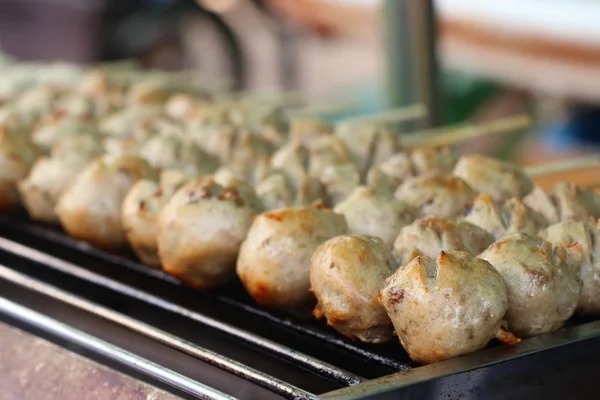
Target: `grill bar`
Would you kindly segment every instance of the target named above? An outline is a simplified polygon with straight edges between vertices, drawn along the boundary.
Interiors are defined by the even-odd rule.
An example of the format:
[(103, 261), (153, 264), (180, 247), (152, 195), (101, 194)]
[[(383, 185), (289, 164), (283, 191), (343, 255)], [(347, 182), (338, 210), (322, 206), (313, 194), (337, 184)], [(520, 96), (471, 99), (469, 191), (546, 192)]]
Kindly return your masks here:
[(193, 311), (148, 293), (95, 273), (68, 262), (4, 238), (0, 238), (0, 248), (76, 277), (101, 286), (127, 296), (144, 302), (218, 330), (232, 336), (249, 344), (259, 347), (308, 370), (340, 382), (346, 385), (353, 385), (365, 381), (365, 379), (344, 369), (340, 368), (254, 334)]
[(219, 400), (235, 400), (235, 398), (186, 377), (176, 372), (166, 368), (79, 330), (72, 328), (67, 325), (4, 298), (0, 296), (0, 313), (19, 321), (81, 346), (95, 353), (133, 369), (145, 375), (156, 379), (172, 387), (199, 398)]
[(200, 347), (192, 343), (122, 314), (111, 310), (35, 279), (10, 269), (0, 264), (0, 278), (10, 281), (28, 289), (48, 296), (118, 324), (178, 350), (191, 355), (214, 366), (290, 399), (315, 399), (314, 395), (285, 382), (209, 350)]

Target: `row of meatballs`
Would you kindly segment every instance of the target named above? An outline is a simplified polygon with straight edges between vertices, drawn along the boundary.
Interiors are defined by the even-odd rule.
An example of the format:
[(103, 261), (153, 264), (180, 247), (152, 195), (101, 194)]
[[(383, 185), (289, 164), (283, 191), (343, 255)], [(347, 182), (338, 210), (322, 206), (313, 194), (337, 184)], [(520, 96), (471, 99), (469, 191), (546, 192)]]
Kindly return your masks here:
[[(107, 249), (116, 249), (129, 242), (144, 263), (162, 269), (199, 289), (215, 288), (237, 274), (257, 303), (303, 316), (311, 312), (350, 338), (376, 343), (390, 340), (394, 329), (412, 358), (421, 362), (432, 362), (479, 349), (495, 336), (508, 343), (524, 337), (557, 330), (576, 310), (593, 316), (599, 311), (594, 258), (596, 227), (588, 218), (600, 217), (598, 196), (572, 184), (558, 184), (550, 194), (534, 187), (530, 179), (515, 165), (480, 156), (464, 156), (459, 159), (448, 149), (403, 149), (393, 134), (376, 126), (341, 125), (334, 131), (316, 121), (297, 121), (288, 132), (265, 130), (255, 133), (236, 127), (230, 115), (215, 126), (213, 108), (188, 97), (166, 95), (159, 90), (137, 87), (125, 96), (129, 108), (122, 110), (99, 107), (96, 100), (111, 93), (104, 75), (87, 81), (84, 93), (56, 95), (52, 90), (33, 91), (17, 100), (17, 119), (32, 136), (14, 129), (15, 109), (10, 110), (0, 133), (0, 206), (7, 211), (22, 203), (34, 219), (61, 224), (69, 235)], [(38, 112), (55, 103), (61, 104), (61, 113), (44, 117)], [(21, 117), (23, 108), (32, 112), (40, 127)], [(62, 104), (63, 95), (73, 102)]]

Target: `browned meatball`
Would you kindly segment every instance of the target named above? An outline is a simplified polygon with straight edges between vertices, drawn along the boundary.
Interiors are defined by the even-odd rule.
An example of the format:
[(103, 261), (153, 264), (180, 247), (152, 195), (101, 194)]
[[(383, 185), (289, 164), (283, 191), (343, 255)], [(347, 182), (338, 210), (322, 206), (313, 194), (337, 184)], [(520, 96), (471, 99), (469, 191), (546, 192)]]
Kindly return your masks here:
[(555, 223), (560, 221), (577, 220), (586, 221), (590, 216), (596, 218), (600, 217), (600, 196), (591, 190), (588, 190), (572, 183), (562, 182), (554, 185), (550, 193), (545, 192), (537, 186), (523, 201), (533, 209), (546, 216), (550, 223)]
[(447, 175), (454, 167), (458, 160), (452, 149), (446, 146), (441, 147), (429, 147), (417, 148), (411, 151), (410, 155), (412, 163), (412, 168), (414, 172), (415, 176), (428, 175)]
[[(310, 142), (309, 153), (309, 160), (308, 171), (311, 176), (320, 177), (326, 168), (333, 166), (349, 164), (355, 165), (352, 160), (350, 155), (343, 142), (337, 137), (330, 135), (325, 135), (315, 139), (311, 144)], [(356, 167), (357, 171), (360, 171), (357, 165)]]
[(252, 217), (257, 211), (248, 204), (235, 187), (224, 187), (218, 184), (210, 177), (194, 179), (177, 191), (166, 204), (158, 218), (158, 229), (157, 242), (160, 260), (165, 271), (194, 287), (204, 289), (216, 287), (231, 279), (235, 274), (235, 263), (241, 245), (252, 223)]
[(441, 251), (465, 251), (472, 255), (476, 255), (487, 248), (494, 241), (494, 237), (488, 232), (477, 226), (465, 221), (452, 221), (442, 218), (427, 217), (419, 219), (402, 229), (394, 242), (393, 249), (393, 256), (402, 264), (406, 264), (415, 257), (419, 255), (434, 257)]
[(514, 344), (518, 340), (502, 331), (503, 319), (508, 308), (507, 289), (502, 277), (488, 262), (474, 257), (464, 252), (442, 252), (436, 257), (418, 256), (387, 279), (381, 292), (381, 302), (387, 311), (402, 345), (413, 360), (422, 363), (431, 363), (474, 352), (483, 348), (495, 337), (504, 338), (508, 336)]
[(454, 218), (462, 216), (471, 205), (476, 196), (476, 192), (466, 183), (460, 178), (453, 176), (422, 176), (407, 181), (398, 188), (395, 194), (398, 199), (418, 209), (419, 215), (424, 217), (429, 216), (449, 218)]
[(497, 201), (505, 201), (513, 197), (522, 198), (531, 192), (533, 185), (530, 178), (526, 174), (523, 169), (515, 164), (508, 162), (504, 162), (490, 157), (486, 157), (479, 155), (468, 155), (460, 158), (454, 169), (453, 174), (461, 178), (477, 191), (483, 193), (488, 193)]
[(161, 173), (159, 183), (149, 180), (140, 180), (129, 190), (123, 202), (122, 209), (122, 218), (128, 241), (142, 262), (147, 265), (154, 268), (160, 268), (161, 264), (157, 252), (157, 237), (158, 231), (157, 222), (158, 216), (172, 195), (192, 177), (186, 173), (174, 170), (166, 170)]
[(388, 249), (391, 249), (394, 241), (401, 229), (405, 226), (413, 222), (416, 217), (416, 210), (400, 201), (387, 191), (377, 190), (365, 187), (358, 187), (353, 191), (349, 197), (337, 205), (334, 210), (339, 213), (344, 215), (349, 227), (349, 233), (355, 235), (364, 235), (373, 236), (381, 238)]
[(479, 256), (494, 266), (504, 278), (508, 288), (509, 308), (506, 317), (509, 329), (520, 337), (527, 337), (555, 331), (561, 328), (566, 320), (573, 315), (579, 299), (582, 285), (578, 275), (578, 266), (569, 262), (565, 246), (561, 246), (554, 252), (551, 244), (539, 238), (520, 233), (508, 237), (494, 243)]
[(322, 174), (318, 177), (324, 185), (328, 200), (333, 205), (337, 205), (349, 196), (355, 188), (360, 185), (360, 173), (356, 165), (352, 163), (348, 163), (344, 164), (335, 164), (326, 166), (322, 172)]
[(339, 138), (344, 144), (354, 163), (358, 166), (361, 176), (365, 175), (372, 165), (377, 165), (391, 157), (395, 152), (399, 150), (398, 136), (379, 124), (373, 123), (362, 123), (350, 122), (348, 123), (342, 123), (336, 127), (335, 136)]
[(497, 240), (509, 234), (521, 232), (532, 235), (536, 234), (542, 229), (548, 226), (548, 222), (544, 216), (528, 207), (519, 199), (513, 198), (501, 204), (496, 203), (491, 196), (486, 194), (480, 194), (475, 200), (472, 207), (467, 213), (464, 220), (478, 226), (483, 229), (491, 233)]
[(156, 179), (156, 173), (145, 160), (131, 155), (119, 156), (108, 155), (97, 159), (86, 167), (75, 179), (73, 183), (61, 196), (56, 207), (56, 213), (63, 227), (69, 235), (75, 238), (87, 241), (96, 246), (108, 249), (119, 249), (127, 245), (127, 241), (121, 218), (121, 207), (126, 194), (137, 181), (143, 179)]
[(412, 160), (409, 153), (404, 150), (393, 155), (387, 159), (373, 167), (367, 176), (368, 180), (374, 178), (370, 177), (374, 172), (372, 170), (377, 170), (391, 178), (395, 182), (395, 186), (398, 187), (403, 182), (415, 176), (414, 175)]
[(318, 319), (325, 317), (328, 324), (349, 338), (371, 343), (379, 343), (389, 341), (392, 337), (392, 324), (384, 308), (377, 300), (385, 279), (393, 273), (396, 268), (387, 247), (380, 239), (368, 236), (338, 236), (323, 243), (314, 253), (311, 261), (310, 276), (311, 290), (318, 302), (313, 313)]
[(588, 221), (565, 221), (554, 224), (549, 227), (544, 231), (540, 233), (541, 237), (549, 242), (556, 248), (566, 244), (568, 255), (572, 258), (571, 263), (576, 265), (581, 257), (581, 265), (579, 271), (579, 275), (582, 282), (582, 288), (577, 312), (583, 315), (600, 315), (600, 260), (598, 256), (600, 249), (600, 243), (598, 242), (599, 226), (597, 220), (591, 219)]
[(277, 151), (273, 155), (271, 159), (271, 166), (277, 169), (283, 171), (293, 184), (297, 185), (308, 170), (308, 163), (309, 153), (305, 146), (300, 141), (290, 141), (289, 143), (283, 146)]
[(347, 233), (347, 225), (343, 217), (329, 210), (310, 207), (286, 208), (267, 212), (257, 216), (241, 248), (237, 263), (237, 274), (252, 297), (262, 306), (278, 308), (300, 314), (308, 312), (314, 303), (314, 298), (309, 292), (310, 258), (319, 245), (332, 237)]

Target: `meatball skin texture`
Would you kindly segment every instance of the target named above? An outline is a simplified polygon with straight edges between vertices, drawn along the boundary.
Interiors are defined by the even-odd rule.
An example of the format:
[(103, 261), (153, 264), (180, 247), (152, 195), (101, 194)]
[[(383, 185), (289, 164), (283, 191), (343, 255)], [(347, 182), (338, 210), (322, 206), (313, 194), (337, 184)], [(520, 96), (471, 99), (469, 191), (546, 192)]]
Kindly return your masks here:
[(464, 218), (464, 220), (480, 227), (493, 234), (496, 240), (510, 234), (522, 232), (530, 235), (534, 235), (548, 226), (548, 222), (543, 215), (531, 209), (520, 200), (516, 198), (511, 199), (502, 204), (495, 202), (491, 196), (487, 194), (480, 194), (475, 200), (471, 209)]
[(579, 299), (582, 285), (578, 275), (578, 265), (572, 265), (568, 260), (565, 246), (561, 246), (554, 251), (551, 244), (539, 238), (523, 234), (515, 234), (494, 243), (478, 257), (491, 263), (503, 276), (508, 288), (509, 308), (506, 317), (510, 330), (520, 337), (529, 337), (558, 330), (573, 315)]
[(122, 220), (129, 243), (137, 255), (144, 264), (153, 268), (160, 268), (161, 264), (158, 256), (157, 243), (158, 228), (157, 223), (158, 216), (172, 195), (192, 177), (180, 171), (170, 170), (162, 171), (159, 183), (149, 180), (140, 180), (128, 192), (123, 202), (122, 209)]
[(413, 223), (403, 228), (394, 242), (392, 254), (403, 266), (418, 255), (423, 255), (434, 258), (441, 251), (464, 251), (474, 256), (481, 252), (494, 242), (494, 237), (488, 232), (466, 221), (455, 222), (442, 218), (427, 217), (418, 219)]
[(396, 190), (395, 195), (398, 199), (418, 209), (420, 217), (425, 217), (430, 216), (448, 218), (455, 218), (463, 215), (470, 206), (476, 196), (476, 192), (466, 183), (462, 179), (452, 176), (422, 176), (407, 181)]
[(237, 274), (251, 296), (262, 306), (276, 308), (301, 315), (309, 312), (314, 304), (314, 298), (310, 293), (310, 269), (311, 257), (320, 244), (333, 237), (347, 233), (348, 228), (344, 217), (329, 210), (310, 207), (286, 208), (264, 213), (256, 217), (241, 248), (237, 264)]
[(198, 289), (211, 289), (223, 284), (235, 276), (235, 265), (240, 247), (252, 223), (254, 209), (246, 203), (235, 187), (224, 187), (214, 182), (211, 176), (191, 181), (176, 192), (163, 209), (158, 218), (158, 233), (157, 240), (159, 255), (164, 270), (171, 275)]
[(599, 227), (597, 221), (591, 219), (588, 221), (565, 221), (549, 226), (547, 229), (540, 233), (540, 237), (549, 242), (556, 248), (566, 244), (568, 255), (572, 258), (571, 263), (577, 263), (578, 259), (581, 258), (581, 265), (579, 271), (579, 275), (583, 285), (581, 291), (578, 307), (576, 311), (580, 315), (596, 316), (600, 315), (600, 261), (596, 255), (599, 254), (600, 248), (598, 240)]
[(318, 318), (325, 317), (330, 326), (351, 339), (371, 343), (382, 343), (391, 340), (393, 336), (392, 324), (384, 308), (377, 300), (385, 279), (395, 271), (395, 266), (385, 245), (381, 239), (367, 236), (338, 236), (323, 243), (312, 256), (310, 274), (311, 290), (319, 302), (312, 313)]
[(27, 140), (22, 132), (14, 131), (10, 130), (6, 127), (0, 126), (0, 212), (7, 211), (12, 211), (16, 209), (20, 206), (20, 200), (17, 187), (18, 182), (25, 178), (29, 173), (39, 154), (37, 149), (34, 144)]
[(95, 246), (109, 250), (120, 250), (128, 244), (121, 218), (121, 206), (128, 191), (139, 179), (156, 179), (156, 173), (145, 160), (129, 155), (127, 156), (106, 156), (99, 158), (87, 166), (61, 196), (55, 210), (61, 224), (67, 233), (74, 238), (86, 241)]
[(364, 187), (357, 187), (347, 199), (340, 203), (334, 208), (335, 212), (339, 213), (344, 215), (349, 227), (350, 234), (355, 235), (367, 235), (381, 238), (388, 250), (392, 248), (395, 239), (402, 228), (407, 225), (413, 222), (416, 217), (416, 210), (409, 206), (404, 204), (395, 198), (391, 193)]
[(386, 280), (380, 296), (380, 301), (385, 308), (393, 324), (400, 341), (412, 360), (425, 364), (436, 362), (477, 351), (485, 347), (489, 341), (499, 334), (508, 305), (507, 289), (502, 277), (488, 262), (471, 256), (464, 252), (442, 252), (435, 258), (421, 256), (417, 257)]
[(490, 194), (496, 201), (505, 201), (513, 197), (522, 198), (531, 192), (533, 185), (531, 180), (520, 167), (515, 164), (508, 162), (504, 162), (490, 157), (486, 157), (479, 155), (468, 155), (460, 158), (454, 169), (453, 174), (462, 179), (478, 192)]

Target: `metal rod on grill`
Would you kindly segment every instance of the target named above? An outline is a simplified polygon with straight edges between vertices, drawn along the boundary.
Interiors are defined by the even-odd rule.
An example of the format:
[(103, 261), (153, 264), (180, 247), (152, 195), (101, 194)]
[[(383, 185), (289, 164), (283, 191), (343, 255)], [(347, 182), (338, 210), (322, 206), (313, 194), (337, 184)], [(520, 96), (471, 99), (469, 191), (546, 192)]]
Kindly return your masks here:
[(178, 373), (102, 340), (18, 304), (4, 298), (0, 296), (0, 313), (40, 329), (51, 334), (79, 345), (98, 354), (158, 380), (177, 389), (201, 398), (220, 400), (234, 400), (235, 398), (184, 376)]
[(240, 363), (229, 358), (199, 346), (142, 322), (94, 303), (53, 286), (10, 269), (0, 264), (0, 278), (4, 279), (33, 291), (40, 293), (108, 320), (183, 352), (193, 356), (205, 362), (288, 398), (301, 399), (311, 399), (315, 398), (312, 394), (286, 382)]
[(312, 357), (275, 342), (193, 311), (143, 291), (131, 287), (114, 280), (92, 272), (68, 262), (6, 239), (0, 237), (0, 247), (10, 252), (23, 256), (52, 268), (93, 283), (168, 311), (190, 319), (237, 338), (305, 368), (320, 374), (348, 385), (353, 385), (365, 381), (365, 379), (348, 371)]

